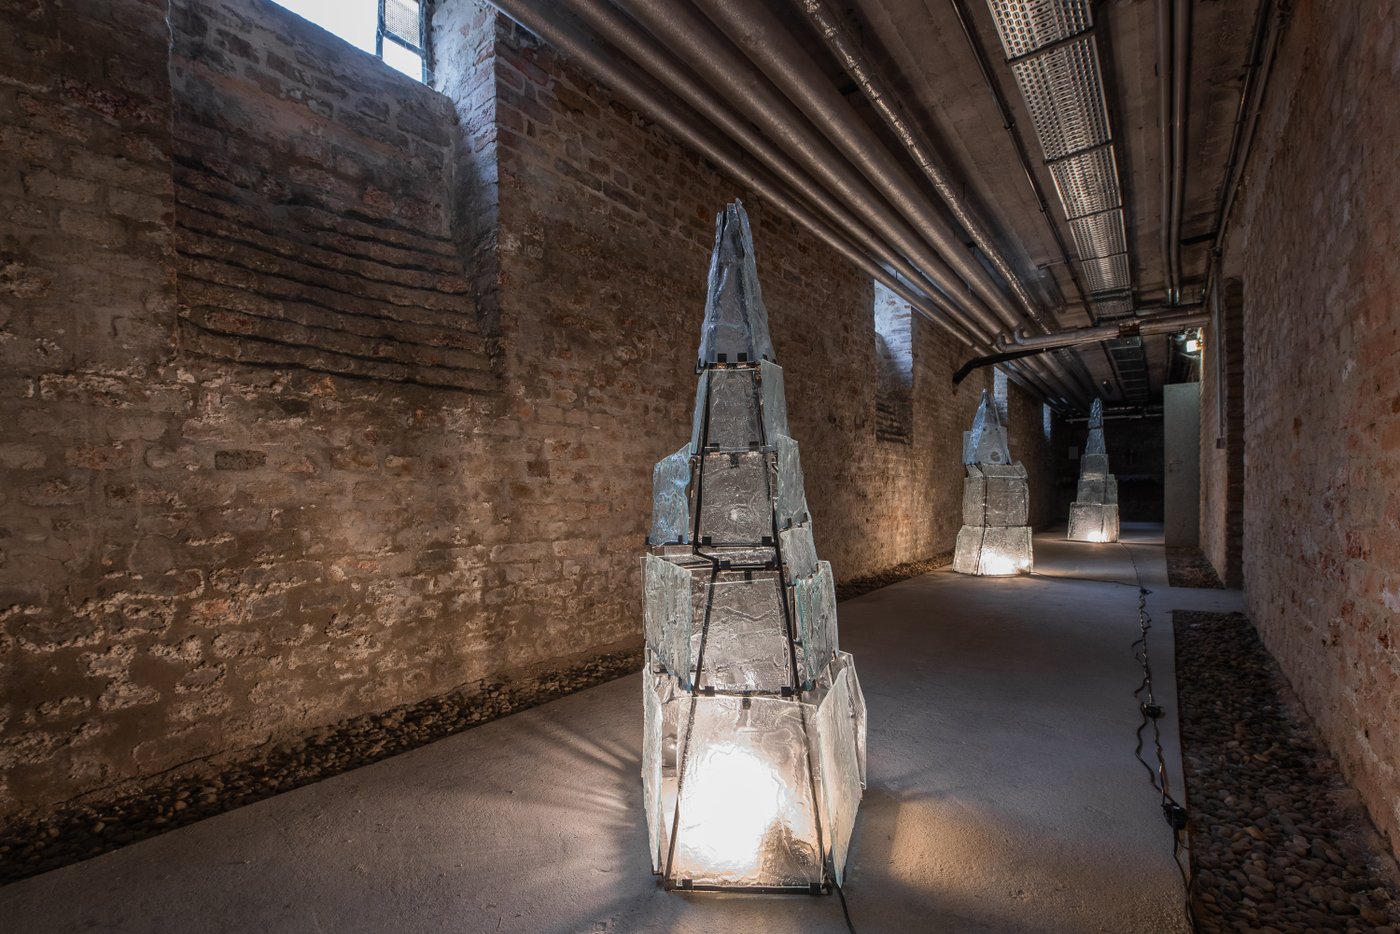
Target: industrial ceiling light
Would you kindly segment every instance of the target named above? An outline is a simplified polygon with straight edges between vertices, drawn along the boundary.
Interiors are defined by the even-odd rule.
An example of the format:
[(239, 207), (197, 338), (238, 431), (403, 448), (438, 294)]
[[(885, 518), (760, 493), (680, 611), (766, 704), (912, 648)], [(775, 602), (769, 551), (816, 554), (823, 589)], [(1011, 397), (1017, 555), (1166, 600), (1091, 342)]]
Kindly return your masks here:
[(996, 407), (984, 389), (971, 431), (964, 433), (964, 463), (968, 472), (964, 482), (963, 524), (956, 541), (954, 568), (958, 573), (983, 576), (1006, 576), (1029, 572), (1033, 564), (1031, 538), (1028, 522), (1028, 480), (1024, 466), (1012, 461), (1005, 429), (1000, 425)]
[(789, 434), (782, 370), (776, 365), (756, 271), (748, 219), (737, 201), (719, 214), (697, 367), (699, 380), (689, 443), (654, 467), (653, 520), (643, 567), (647, 664), (644, 679), (643, 783), (652, 865), (667, 888), (821, 892), (843, 880), (847, 851), (865, 781), (865, 709), (852, 658), (838, 649), (834, 586), (830, 563), (817, 560), (796, 443)]
[(1108, 472), (1108, 460), (1104, 440), (1102, 400), (1096, 398), (1092, 404), (1089, 422), (1089, 433), (1081, 463), (1081, 470), (1075, 502), (1071, 504), (1068, 533), (1069, 540), (1100, 543), (1119, 541), (1120, 532), (1118, 494), (1116, 477)]

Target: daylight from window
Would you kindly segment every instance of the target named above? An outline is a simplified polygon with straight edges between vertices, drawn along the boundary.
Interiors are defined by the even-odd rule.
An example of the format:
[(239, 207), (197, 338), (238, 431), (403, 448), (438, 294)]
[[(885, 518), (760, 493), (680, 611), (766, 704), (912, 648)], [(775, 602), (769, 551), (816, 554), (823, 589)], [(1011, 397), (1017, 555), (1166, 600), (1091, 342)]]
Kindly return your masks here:
[[(420, 81), (424, 79), (422, 58), (418, 53), (396, 42), (387, 34), (384, 41), (382, 56), (378, 56), (376, 39), (379, 20), (379, 0), (278, 0), (281, 6), (316, 24), (372, 56), (381, 57), (387, 64), (406, 75)], [(408, 20), (407, 16), (395, 17), (394, 13), (417, 15), (417, 4), (400, 0), (388, 0), (390, 18)], [(416, 22), (407, 25), (406, 31), (413, 30), (408, 38), (416, 40)]]

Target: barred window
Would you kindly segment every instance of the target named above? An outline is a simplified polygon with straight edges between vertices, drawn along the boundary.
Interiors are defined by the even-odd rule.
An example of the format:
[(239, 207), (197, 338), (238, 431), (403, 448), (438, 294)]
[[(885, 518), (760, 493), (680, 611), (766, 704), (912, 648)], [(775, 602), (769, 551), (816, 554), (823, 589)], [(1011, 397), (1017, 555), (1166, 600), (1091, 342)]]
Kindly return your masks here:
[(426, 83), (429, 79), (426, 10), (424, 0), (276, 0), (281, 6), (328, 31), (356, 47), (379, 58), (391, 67), (416, 80)]

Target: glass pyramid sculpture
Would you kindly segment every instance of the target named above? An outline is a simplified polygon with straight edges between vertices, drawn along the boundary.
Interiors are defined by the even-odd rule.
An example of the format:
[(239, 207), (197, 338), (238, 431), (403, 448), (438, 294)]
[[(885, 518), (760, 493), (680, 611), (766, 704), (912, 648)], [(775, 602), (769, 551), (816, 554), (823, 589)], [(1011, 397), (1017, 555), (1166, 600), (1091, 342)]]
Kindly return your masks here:
[(643, 569), (645, 628), (643, 787), (653, 869), (668, 888), (822, 892), (841, 880), (865, 778), (865, 708), (851, 656), (838, 650), (835, 588), (830, 564), (816, 557), (797, 444), (789, 434), (782, 370), (774, 361), (747, 217), (737, 201), (719, 214), (698, 361), (698, 388), (689, 442), (654, 467), (653, 517)]
[(1103, 411), (1101, 399), (1095, 399), (1091, 408), (1088, 438), (1081, 461), (1081, 470), (1075, 502), (1070, 505), (1068, 536), (1069, 540), (1091, 542), (1118, 542), (1120, 533), (1117, 480), (1109, 471), (1103, 431)]
[(964, 485), (963, 524), (956, 541), (954, 568), (958, 573), (983, 576), (1004, 576), (1029, 572), (1033, 566), (1031, 534), (1028, 524), (1028, 481), (1024, 466), (1011, 460), (1006, 433), (999, 420), (996, 406), (984, 389), (971, 431), (964, 433), (964, 462), (967, 472)]

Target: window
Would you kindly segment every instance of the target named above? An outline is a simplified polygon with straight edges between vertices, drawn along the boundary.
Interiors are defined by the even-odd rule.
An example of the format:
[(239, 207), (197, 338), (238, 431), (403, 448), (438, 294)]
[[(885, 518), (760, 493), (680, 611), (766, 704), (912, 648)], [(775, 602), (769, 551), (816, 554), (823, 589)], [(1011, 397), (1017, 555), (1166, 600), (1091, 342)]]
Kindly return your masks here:
[(912, 442), (913, 404), (912, 306), (877, 280), (874, 284), (873, 312), (877, 369), (875, 405), (876, 413), (875, 432), (877, 440), (908, 444)]
[(994, 378), (993, 395), (1000, 420), (1004, 424), (1009, 423), (1008, 390), (1008, 377), (999, 367), (994, 369)]
[(380, 58), (388, 65), (416, 80), (427, 82), (427, 72), (425, 11), (422, 0), (278, 0), (281, 6), (318, 25), (356, 47)]
[(1047, 442), (1052, 441), (1053, 427), (1053, 411), (1048, 403), (1043, 403), (1042, 408), (1042, 420), (1043, 436)]

